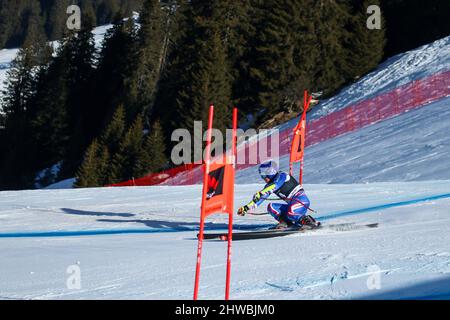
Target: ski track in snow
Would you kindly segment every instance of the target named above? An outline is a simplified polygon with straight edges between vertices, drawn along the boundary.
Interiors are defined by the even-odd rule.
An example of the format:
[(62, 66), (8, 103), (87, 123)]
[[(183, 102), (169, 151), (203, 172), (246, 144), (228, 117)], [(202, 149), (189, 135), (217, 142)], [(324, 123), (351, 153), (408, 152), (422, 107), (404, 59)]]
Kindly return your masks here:
[[(159, 222), (157, 225), (153, 219), (148, 218), (145, 223), (150, 227), (146, 229), (134, 228), (120, 229), (74, 230), (61, 230), (57, 231), (51, 230), (45, 230), (26, 232), (17, 231), (13, 232), (0, 233), (0, 238), (52, 237), (85, 236), (107, 235), (114, 234), (142, 234), (168, 232), (185, 232), (199, 230), (196, 224), (192, 225), (174, 226), (174, 223), (166, 222)], [(338, 218), (370, 213), (376, 211), (380, 211), (396, 207), (402, 207), (412, 205), (418, 205), (436, 200), (446, 199), (450, 198), (450, 193), (429, 196), (430, 195), (413, 199), (375, 205), (370, 207), (352, 209), (336, 212), (316, 214), (316, 219), (322, 222)], [(93, 212), (72, 209), (62, 208), (61, 211), (68, 214), (102, 217), (123, 217), (127, 218), (136, 215), (129, 213)], [(335, 225), (331, 224), (324, 230), (313, 231), (321, 233), (324, 232), (346, 231), (354, 230), (365, 227), (365, 225), (356, 225), (350, 223)], [(251, 230), (270, 227), (270, 224), (238, 225), (234, 224), (235, 230)], [(228, 228), (226, 223), (209, 225), (209, 230), (227, 230)], [(38, 211), (58, 213), (58, 210), (32, 207), (26, 206), (27, 209)], [(104, 222), (119, 222), (119, 220), (96, 219), (97, 221)], [(122, 222), (140, 222), (144, 223), (145, 220), (131, 220)], [(161, 214), (157, 215), (151, 214), (152, 217), (166, 217)], [(3, 218), (11, 215), (2, 215)], [(91, 199), (89, 198), (80, 198), (83, 199)], [(21, 208), (20, 206), (15, 208)]]

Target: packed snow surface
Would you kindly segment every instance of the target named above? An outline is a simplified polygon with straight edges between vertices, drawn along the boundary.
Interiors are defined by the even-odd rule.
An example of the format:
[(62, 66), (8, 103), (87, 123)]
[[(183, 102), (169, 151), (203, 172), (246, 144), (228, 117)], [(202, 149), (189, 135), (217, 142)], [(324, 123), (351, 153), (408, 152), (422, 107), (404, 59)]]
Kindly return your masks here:
[[(183, 187), (154, 187), (0, 192), (0, 299), (192, 299), (194, 281), (201, 186)], [(233, 242), (231, 299), (342, 299), (379, 298), (450, 298), (450, 214), (450, 181), (359, 184), (347, 185), (305, 185), (307, 192), (324, 225), (379, 223), (379, 227), (374, 229), (345, 229), (340, 231), (325, 229), (281, 238), (238, 241)], [(201, 299), (223, 299), (226, 259), (226, 243), (218, 241), (204, 242), (200, 295)], [(235, 229), (274, 224), (270, 216), (235, 216)], [(236, 189), (236, 205), (244, 205), (262, 185), (238, 185)], [(206, 231), (226, 230), (227, 215), (214, 215), (207, 220)], [(50, 231), (93, 232), (88, 236), (68, 236), (40, 237), (38, 232)], [(80, 271), (81, 289), (68, 289), (71, 266), (77, 266)], [(95, 231), (117, 231), (112, 235), (95, 235)], [(138, 234), (127, 234), (134, 230)]]

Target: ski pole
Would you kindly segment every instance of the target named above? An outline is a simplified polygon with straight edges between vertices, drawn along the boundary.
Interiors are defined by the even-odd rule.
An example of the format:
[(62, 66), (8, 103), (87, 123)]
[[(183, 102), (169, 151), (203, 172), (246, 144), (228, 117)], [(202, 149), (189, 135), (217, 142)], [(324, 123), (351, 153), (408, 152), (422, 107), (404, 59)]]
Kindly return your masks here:
[(312, 209), (308, 206), (307, 206), (302, 202), (301, 201), (294, 198), (278, 199), (274, 199), (270, 198), (265, 200), (272, 201), (285, 200), (290, 201), (294, 201), (300, 204), (308, 210), (312, 212), (317, 214), (318, 212)]
[(249, 212), (247, 213), (248, 215), (259, 216), (267, 215), (270, 213), (266, 212), (257, 212), (253, 213)]

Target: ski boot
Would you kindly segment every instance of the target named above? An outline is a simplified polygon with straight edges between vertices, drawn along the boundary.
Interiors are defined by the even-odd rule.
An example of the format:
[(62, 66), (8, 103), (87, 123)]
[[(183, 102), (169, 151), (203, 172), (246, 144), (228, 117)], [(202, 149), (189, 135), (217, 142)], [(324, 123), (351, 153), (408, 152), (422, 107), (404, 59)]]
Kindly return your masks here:
[(278, 224), (268, 229), (273, 230), (281, 230), (289, 228), (292, 225), (282, 219), (280, 219)]
[(320, 227), (321, 223), (316, 221), (312, 216), (306, 215), (300, 221), (299, 225), (303, 226), (301, 227), (303, 228), (310, 229), (314, 229)]

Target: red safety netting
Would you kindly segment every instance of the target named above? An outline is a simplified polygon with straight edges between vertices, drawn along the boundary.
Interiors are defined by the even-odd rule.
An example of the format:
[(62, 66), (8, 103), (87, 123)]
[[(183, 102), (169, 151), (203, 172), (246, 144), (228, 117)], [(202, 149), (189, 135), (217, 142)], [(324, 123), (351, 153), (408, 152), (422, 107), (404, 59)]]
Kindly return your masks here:
[[(361, 101), (320, 118), (307, 122), (308, 133), (305, 144), (307, 147), (381, 121), (439, 100), (450, 95), (450, 70), (421, 79), (416, 80), (374, 97)], [(188, 164), (138, 179), (116, 184), (112, 186), (147, 186), (160, 184), (165, 185), (188, 185), (201, 183), (203, 176), (201, 168), (196, 164)], [(246, 163), (236, 165), (236, 170), (241, 170), (255, 165), (249, 162), (249, 153), (254, 144), (266, 143), (270, 146), (271, 138), (264, 137), (257, 142), (248, 142), (238, 146), (238, 159), (241, 152), (246, 154)], [(279, 132), (279, 156), (289, 155), (290, 151), (294, 125)], [(258, 163), (266, 159), (258, 159)]]
[[(168, 180), (183, 173), (192, 173), (195, 168), (201, 168), (201, 164), (189, 164), (180, 166), (152, 174), (146, 176), (138, 179), (132, 179), (128, 181), (123, 182), (111, 185), (108, 187), (114, 187), (137, 186), (145, 186), (158, 185), (162, 184), (166, 182), (170, 185), (173, 185)], [(189, 174), (187, 175), (191, 177), (190, 181), (196, 180), (198, 177), (201, 181), (202, 174), (200, 169), (200, 175), (196, 176)], [(188, 182), (184, 184), (189, 184)]]

